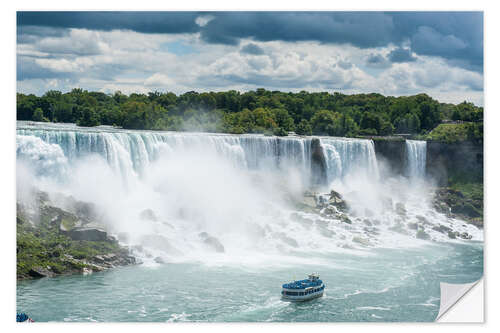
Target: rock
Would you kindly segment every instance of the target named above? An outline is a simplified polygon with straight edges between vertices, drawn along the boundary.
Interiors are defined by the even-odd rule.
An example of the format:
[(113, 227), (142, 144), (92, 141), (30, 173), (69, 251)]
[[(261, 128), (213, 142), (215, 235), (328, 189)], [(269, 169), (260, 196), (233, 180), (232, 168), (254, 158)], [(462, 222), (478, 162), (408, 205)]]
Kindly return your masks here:
[(326, 183), (327, 179), (327, 163), (325, 157), (324, 150), (319, 139), (314, 137), (311, 141), (310, 151), (311, 149), (311, 184), (316, 185), (322, 185)]
[(459, 234), (460, 233), (456, 232), (449, 231), (448, 233), (448, 237), (451, 239), (456, 239), (456, 238)]
[(333, 190), (331, 190), (330, 195), (329, 202), (328, 200), (329, 205), (336, 207), (337, 209), (341, 211), (345, 211), (348, 209), (348, 205), (347, 204), (341, 195), (337, 192)]
[(199, 234), (199, 236), (202, 240), (204, 244), (208, 245), (208, 246), (216, 251), (216, 252), (221, 253), (225, 252), (224, 246), (222, 245), (218, 239), (212, 236), (205, 232), (203, 232)]
[(364, 246), (371, 246), (371, 244), (369, 240), (368, 240), (360, 237), (354, 236), (356, 237), (353, 237), (352, 241), (356, 243), (360, 244)]
[(471, 224), (477, 227), (478, 228), (483, 228), (483, 219), (481, 218), (471, 218), (469, 222)]
[(460, 237), (460, 238), (469, 240), (472, 239), (472, 235), (470, 235), (466, 232), (464, 232), (459, 235)]
[(156, 257), (155, 256), (154, 261), (159, 264), (164, 264), (166, 263), (162, 257)]
[(419, 222), (425, 225), (429, 225), (431, 224), (424, 216), (418, 215), (416, 217)]
[(95, 228), (80, 227), (72, 229), (68, 232), (68, 236), (74, 240), (97, 241), (103, 241), (107, 240), (107, 233), (103, 230)]
[(97, 210), (95, 204), (86, 202), (78, 201), (74, 202), (74, 207), (75, 213), (78, 217), (89, 221), (98, 219), (97, 213)]
[(364, 218), (363, 223), (368, 226), (372, 226), (373, 224), (369, 219), (365, 219)]
[(341, 214), (340, 219), (343, 223), (352, 224), (352, 222), (347, 215), (342, 215)]
[(472, 218), (476, 218), (481, 216), (480, 212), (471, 204), (467, 202), (463, 203), (458, 203), (452, 206), (451, 207), (451, 212), (457, 214), (461, 214)]
[(406, 212), (407, 212), (404, 204), (399, 202), (397, 203), (396, 204), (396, 213), (401, 216), (406, 216)]
[(414, 230), (418, 230), (418, 223), (408, 223), (408, 228)]
[(156, 222), (158, 219), (153, 210), (151, 209), (146, 209), (142, 211), (141, 211), (139, 215), (139, 217), (143, 220), (147, 220)]
[(432, 229), (441, 233), (448, 234), (452, 231), (452, 229), (448, 227), (443, 225), (438, 225), (440, 226), (434, 226)]
[(82, 274), (84, 275), (88, 275), (93, 273), (92, 269), (85, 267), (83, 267), (82, 270)]
[(416, 238), (424, 240), (428, 240), (430, 239), (430, 235), (426, 233), (423, 229), (419, 229), (421, 230), (418, 230), (416, 234)]
[(48, 268), (50, 266), (45, 267), (37, 266), (32, 268), (31, 268), (28, 274), (32, 277), (37, 278), (48, 277), (52, 277), (56, 275)]

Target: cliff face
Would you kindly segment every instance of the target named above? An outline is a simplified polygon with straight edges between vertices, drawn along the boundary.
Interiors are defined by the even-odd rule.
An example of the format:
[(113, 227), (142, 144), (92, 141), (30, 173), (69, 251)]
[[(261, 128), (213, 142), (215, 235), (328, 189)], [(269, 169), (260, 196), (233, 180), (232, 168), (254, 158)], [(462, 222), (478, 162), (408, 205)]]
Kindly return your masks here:
[(432, 141), (427, 141), (426, 171), (429, 176), (436, 180), (439, 185), (446, 185), (449, 177), (454, 177), (467, 180), (476, 181), (482, 181), (483, 177), (483, 146), (480, 144), (475, 144), (470, 142), (447, 143)]
[(314, 185), (318, 185), (325, 184), (327, 180), (327, 176), (326, 172), (327, 166), (323, 147), (322, 147), (319, 139), (314, 138), (311, 143), (311, 177), (312, 175), (311, 183)]
[(406, 144), (404, 140), (374, 140), (374, 144), (377, 160), (380, 161), (386, 162), (390, 169), (392, 173), (400, 175), (404, 175), (406, 171), (407, 167), (407, 151)]

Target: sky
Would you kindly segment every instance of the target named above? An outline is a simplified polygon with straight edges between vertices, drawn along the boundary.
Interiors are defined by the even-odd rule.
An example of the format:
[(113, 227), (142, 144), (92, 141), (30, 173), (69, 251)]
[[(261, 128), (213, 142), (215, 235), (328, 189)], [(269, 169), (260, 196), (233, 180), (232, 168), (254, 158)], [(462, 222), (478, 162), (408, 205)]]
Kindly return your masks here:
[(95, 12), (46, 12), (17, 12), (17, 92), (41, 94), (49, 90), (68, 91), (75, 87), (108, 93), (119, 91), (128, 94), (133, 92), (170, 91), (174, 93), (237, 90), (242, 92), (259, 88), (284, 91), (324, 91), (348, 94), (373, 92), (394, 96), (426, 93), (442, 102), (460, 103), (465, 100), (483, 106), (483, 12)]

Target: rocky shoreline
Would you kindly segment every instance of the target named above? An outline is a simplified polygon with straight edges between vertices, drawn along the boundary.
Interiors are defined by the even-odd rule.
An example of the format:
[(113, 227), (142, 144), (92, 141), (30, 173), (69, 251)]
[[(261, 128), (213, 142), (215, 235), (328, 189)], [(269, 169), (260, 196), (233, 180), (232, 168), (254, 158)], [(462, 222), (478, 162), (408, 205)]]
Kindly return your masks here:
[(446, 214), (451, 217), (457, 217), (479, 228), (483, 228), (483, 203), (482, 199), (472, 197), (463, 193), (464, 192), (448, 187), (442, 187), (436, 189), (433, 200), (433, 204), (435, 209), (440, 212)]
[(37, 191), (33, 193), (34, 199), (29, 203), (17, 203), (17, 250), (17, 280), (72, 274), (88, 274), (120, 266), (136, 264), (136, 260), (130, 253), (128, 249), (121, 246), (116, 239), (108, 234), (103, 226), (99, 225), (95, 210), (92, 204), (77, 201), (66, 197), (66, 201), (71, 200), (71, 211), (57, 207), (49, 199), (47, 193)]

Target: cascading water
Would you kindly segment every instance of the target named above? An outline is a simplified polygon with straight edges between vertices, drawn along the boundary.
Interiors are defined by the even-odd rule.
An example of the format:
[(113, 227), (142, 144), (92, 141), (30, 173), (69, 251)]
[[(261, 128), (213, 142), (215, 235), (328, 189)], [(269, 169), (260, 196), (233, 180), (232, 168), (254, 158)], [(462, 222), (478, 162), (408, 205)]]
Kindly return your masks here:
[(328, 183), (346, 176), (351, 172), (355, 171), (362, 170), (370, 177), (378, 178), (379, 176), (378, 167), (373, 142), (370, 140), (335, 138), (321, 138), (321, 143), (325, 152), (325, 156), (327, 164), (327, 173)]
[[(303, 194), (308, 190), (312, 163), (312, 138), (294, 137), (281, 138), (258, 135), (239, 135), (118, 130), (110, 127), (83, 128), (70, 125), (17, 122), (17, 167), (18, 201), (20, 190), (32, 185), (47, 192), (56, 203), (59, 193), (96, 204), (100, 211), (100, 222), (145, 264), (95, 277), (122, 282), (119, 294), (99, 289), (103, 283), (92, 284), (94, 276), (88, 276), (83, 284), (74, 284), (53, 298), (55, 285), (46, 288), (28, 284), (18, 285), (18, 305), (24, 309), (32, 304), (32, 288), (48, 302), (42, 306), (34, 305), (32, 311), (42, 320), (90, 320), (80, 314), (99, 309), (91, 320), (213, 320), (219, 321), (282, 320), (381, 320), (390, 313), (388, 320), (414, 320), (415, 306), (422, 305), (418, 320), (433, 320), (438, 308), (439, 284), (451, 264), (456, 271), (456, 262), (446, 261), (453, 255), (467, 273), (455, 281), (468, 282), (482, 273), (482, 244), (475, 248), (464, 244), (458, 239), (451, 240), (443, 230), (468, 234), (474, 242), (483, 240), (482, 230), (435, 211), (431, 205), (427, 186), (414, 186), (401, 176), (381, 180), (372, 140), (320, 137), (319, 141), (325, 158), (327, 183), (320, 193)], [(283, 281), (294, 274), (304, 274), (309, 271), (319, 271), (331, 287), (324, 299), (326, 311), (292, 311), (280, 302), (276, 290)], [(408, 142), (410, 174), (423, 178), (425, 169), (425, 142)], [(341, 193), (349, 208), (341, 212), (331, 206), (317, 206), (318, 202), (332, 200), (325, 193), (333, 189)], [(67, 290), (78, 290), (83, 285), (82, 302), (75, 306)], [(154, 211), (155, 219), (144, 218), (143, 210)], [(227, 281), (223, 296), (219, 292), (220, 280)], [(185, 282), (189, 276), (189, 289), (177, 288)], [(107, 305), (112, 304), (118, 310), (109, 314)], [(385, 310), (372, 311), (374, 304)], [(223, 272), (210, 268), (224, 266)], [(318, 314), (312, 317), (301, 317), (313, 312)], [(127, 278), (116, 278), (114, 274), (122, 274)], [(348, 303), (352, 308), (338, 309)], [(158, 266), (157, 261), (172, 264)], [(207, 287), (212, 282), (214, 294)], [(98, 295), (88, 294), (93, 289)], [(420, 234), (429, 238), (418, 239)], [(474, 259), (474, 269), (469, 268)]]
[(420, 180), (424, 179), (425, 175), (426, 167), (426, 149), (427, 145), (426, 141), (406, 140), (407, 157), (408, 171), (408, 176), (413, 180)]

